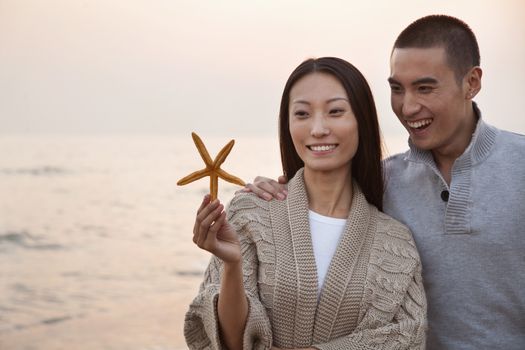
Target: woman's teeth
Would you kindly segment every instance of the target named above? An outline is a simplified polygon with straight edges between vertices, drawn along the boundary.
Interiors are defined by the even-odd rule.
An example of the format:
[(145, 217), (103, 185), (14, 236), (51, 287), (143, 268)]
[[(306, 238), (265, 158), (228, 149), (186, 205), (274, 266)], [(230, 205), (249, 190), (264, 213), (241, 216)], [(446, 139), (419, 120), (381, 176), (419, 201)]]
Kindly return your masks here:
[(313, 151), (319, 152), (324, 151), (328, 151), (333, 149), (337, 146), (335, 145), (313, 145), (311, 146), (307, 146)]

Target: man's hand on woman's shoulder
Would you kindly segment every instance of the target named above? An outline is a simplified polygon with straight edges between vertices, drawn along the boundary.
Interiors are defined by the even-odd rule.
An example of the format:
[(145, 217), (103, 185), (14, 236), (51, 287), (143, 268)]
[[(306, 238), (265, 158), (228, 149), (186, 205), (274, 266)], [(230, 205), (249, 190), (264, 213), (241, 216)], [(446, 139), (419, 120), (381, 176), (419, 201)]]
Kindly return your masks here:
[(283, 175), (278, 177), (277, 181), (266, 177), (258, 176), (255, 178), (253, 184), (249, 183), (240, 191), (248, 192), (252, 192), (261, 198), (268, 201), (272, 199), (284, 200), (288, 194), (286, 185), (287, 183), (287, 178)]

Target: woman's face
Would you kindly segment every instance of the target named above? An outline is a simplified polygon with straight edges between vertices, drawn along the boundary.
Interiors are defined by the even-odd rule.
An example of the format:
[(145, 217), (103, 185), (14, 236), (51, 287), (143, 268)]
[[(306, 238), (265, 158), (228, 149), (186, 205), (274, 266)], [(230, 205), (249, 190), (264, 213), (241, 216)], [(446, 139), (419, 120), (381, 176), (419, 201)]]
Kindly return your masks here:
[(327, 172), (338, 171), (349, 172), (352, 159), (357, 151), (358, 143), (358, 125), (345, 90), (337, 78), (327, 73), (316, 72), (307, 75), (297, 81), (290, 91), (289, 114), (289, 128), (294, 146), (299, 156), (305, 164), (305, 171)]

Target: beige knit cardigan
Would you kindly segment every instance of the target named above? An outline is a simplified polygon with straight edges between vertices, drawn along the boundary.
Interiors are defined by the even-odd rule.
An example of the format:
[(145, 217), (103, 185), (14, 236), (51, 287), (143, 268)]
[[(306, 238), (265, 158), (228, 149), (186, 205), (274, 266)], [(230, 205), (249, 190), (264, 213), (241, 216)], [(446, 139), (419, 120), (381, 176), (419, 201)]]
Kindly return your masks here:
[[(317, 272), (308, 220), (308, 202), (302, 169), (288, 184), (288, 200), (268, 202), (248, 193), (238, 193), (228, 207), (228, 219), (238, 232), (242, 249), (244, 283), (249, 305), (249, 314), (244, 333), (244, 349), (269, 349), (272, 345), (282, 348), (314, 347), (320, 349), (424, 349), (426, 325), (426, 300), (422, 283), (420, 259), (410, 232), (406, 227), (384, 214), (368, 203), (358, 186), (354, 186), (352, 204), (345, 230), (332, 261), (319, 297)], [(189, 349), (223, 349), (219, 334), (217, 304), (220, 288), (221, 262), (218, 258), (212, 257), (198, 294), (191, 304), (185, 318), (184, 333)]]

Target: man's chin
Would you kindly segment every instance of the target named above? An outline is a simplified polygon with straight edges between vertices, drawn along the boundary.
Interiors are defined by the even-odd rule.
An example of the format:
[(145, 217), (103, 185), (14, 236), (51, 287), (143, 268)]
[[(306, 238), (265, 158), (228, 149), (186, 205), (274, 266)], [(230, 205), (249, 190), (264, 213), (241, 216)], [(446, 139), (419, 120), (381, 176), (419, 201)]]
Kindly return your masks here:
[(434, 148), (432, 144), (426, 140), (422, 140), (421, 138), (413, 137), (411, 134), (410, 136), (410, 140), (413, 145), (417, 148), (424, 151), (430, 151)]

